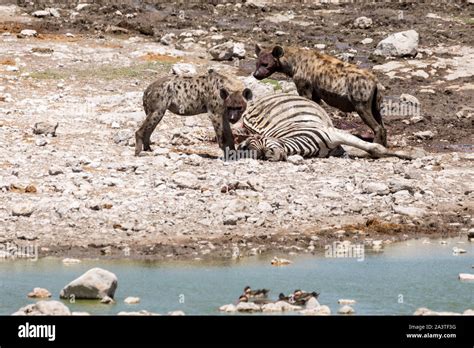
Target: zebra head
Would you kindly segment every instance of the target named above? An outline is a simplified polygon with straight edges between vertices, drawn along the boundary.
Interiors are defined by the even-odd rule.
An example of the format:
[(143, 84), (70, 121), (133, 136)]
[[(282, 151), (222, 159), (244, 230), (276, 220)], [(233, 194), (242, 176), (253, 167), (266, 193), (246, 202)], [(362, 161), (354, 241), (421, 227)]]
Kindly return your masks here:
[(252, 135), (238, 145), (238, 150), (248, 152), (253, 154), (253, 156), (247, 156), (255, 159), (267, 160), (272, 161), (283, 161), (287, 159), (286, 152), (284, 145), (283, 145), (280, 140), (274, 138), (264, 137), (260, 135)]

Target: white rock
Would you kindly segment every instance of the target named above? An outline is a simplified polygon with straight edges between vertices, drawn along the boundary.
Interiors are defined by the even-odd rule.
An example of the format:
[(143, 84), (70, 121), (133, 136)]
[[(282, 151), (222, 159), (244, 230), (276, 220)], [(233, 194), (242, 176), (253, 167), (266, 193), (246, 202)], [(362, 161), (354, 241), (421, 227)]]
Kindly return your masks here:
[(226, 312), (236, 312), (237, 310), (236, 306), (232, 304), (226, 304), (228, 305), (224, 305), (219, 308), (219, 311)]
[(257, 207), (257, 210), (260, 212), (272, 212), (274, 210), (270, 203), (266, 202), (260, 202)]
[(34, 12), (33, 11), (32, 16), (41, 18), (43, 17), (50, 16), (50, 12), (45, 10), (39, 10)]
[(452, 252), (453, 250), (453, 254), (455, 254), (455, 255), (467, 253), (468, 252), (464, 249), (456, 247), (453, 247)]
[(356, 303), (356, 301), (351, 299), (339, 299), (338, 302), (338, 304), (345, 305), (352, 305)]
[(423, 140), (427, 140), (432, 139), (435, 135), (436, 134), (432, 131), (429, 130), (425, 131), (421, 131), (413, 133), (417, 138)]
[(190, 172), (178, 172), (174, 174), (173, 174), (171, 178), (171, 181), (176, 184), (179, 188), (197, 189), (201, 188), (198, 181), (198, 177), (194, 174)]
[(413, 315), (422, 316), (436, 316), (441, 315), (439, 316), (444, 316), (461, 315), (460, 313), (450, 312), (439, 312), (433, 311), (427, 308), (421, 307), (423, 308), (418, 308), (414, 313)]
[(419, 218), (424, 216), (425, 214), (426, 216), (426, 210), (425, 210), (421, 208), (406, 206), (394, 206), (393, 208), (394, 212), (395, 212), (402, 215), (406, 215), (411, 217), (415, 217)]
[(185, 313), (183, 311), (179, 310), (175, 311), (168, 312), (168, 315), (173, 316), (185, 316)]
[(78, 311), (76, 312), (72, 312), (72, 316), (90, 316), (91, 314), (87, 312), (84, 312)]
[(312, 309), (320, 307), (320, 303), (318, 301), (315, 297), (311, 297), (306, 303), (305, 305), (305, 309)]
[(338, 311), (339, 314), (351, 314), (355, 313), (355, 310), (351, 307), (349, 305), (345, 305), (341, 307)]
[(409, 56), (415, 56), (417, 52), (418, 45), (419, 39), (419, 34), (414, 30), (407, 30), (409, 31), (399, 32), (391, 35), (379, 42), (374, 52), (375, 55), (390, 56), (398, 57)]
[(430, 77), (430, 75), (426, 72), (423, 70), (417, 70), (413, 72), (412, 71), (411, 76), (416, 77), (418, 77), (425, 78), (425, 79)]
[(324, 44), (315, 44), (314, 47), (319, 50), (324, 50), (326, 47), (326, 45)]
[(119, 316), (156, 316), (160, 314), (156, 313), (155, 313), (144, 310), (139, 310), (141, 311), (134, 312), (130, 312), (122, 311), (117, 314)]
[(76, 7), (76, 11), (80, 11), (89, 6), (90, 6), (90, 4), (84, 3), (80, 4), (79, 3)]
[(464, 281), (474, 281), (474, 274), (462, 273), (460, 273), (459, 276), (459, 280)]
[(35, 288), (34, 288), (32, 292), (28, 293), (28, 295), (27, 296), (31, 298), (47, 298), (51, 297), (51, 293), (46, 289), (37, 287)]
[(247, 88), (251, 89), (253, 96), (254, 99), (257, 100), (260, 98), (268, 95), (274, 93), (274, 88), (271, 84), (265, 83), (263, 83), (257, 80), (251, 75), (244, 78), (240, 78)]
[(35, 206), (31, 203), (18, 203), (12, 207), (12, 215), (14, 216), (30, 217), (32, 214), (35, 210)]
[(45, 9), (50, 13), (50, 15), (56, 18), (59, 18), (60, 17), (60, 13), (59, 13), (58, 9), (54, 8), (47, 8), (49, 9)]
[(21, 31), (20, 34), (23, 37), (36, 37), (38, 34), (36, 30), (29, 29), (25, 29)]
[(236, 310), (239, 312), (259, 312), (261, 311), (261, 307), (258, 305), (252, 302), (241, 302), (236, 306)]
[(304, 162), (304, 158), (302, 156), (298, 155), (291, 155), (293, 156), (289, 156), (287, 159), (288, 162), (296, 165), (303, 164)]
[(390, 189), (389, 188), (385, 183), (379, 182), (364, 182), (362, 185), (362, 192), (364, 193), (380, 195), (386, 195), (390, 193)]
[(468, 309), (464, 311), (463, 314), (464, 315), (469, 315), (474, 316), (474, 309)]
[(292, 263), (292, 261), (282, 258), (274, 257), (271, 261), (271, 265), (278, 266), (284, 265), (288, 265)]
[(365, 29), (369, 28), (372, 26), (372, 22), (373, 23), (371, 18), (368, 18), (364, 16), (360, 17), (359, 17), (354, 21), (354, 25), (356, 28)]
[(38, 302), (26, 306), (21, 308), (16, 312), (11, 315), (25, 315), (29, 316), (40, 315), (71, 315), (70, 310), (62, 302), (56, 301), (38, 301)]
[(168, 33), (164, 35), (160, 38), (160, 43), (164, 45), (171, 45), (174, 41), (176, 39), (176, 35), (173, 33)]
[(222, 61), (229, 60), (233, 57), (244, 58), (246, 53), (244, 43), (236, 43), (229, 41), (224, 43), (217, 45), (209, 49), (209, 53), (210, 53), (214, 60)]
[(140, 303), (140, 298), (138, 297), (127, 297), (126, 299), (125, 297), (124, 303), (129, 304), (136, 304)]
[(361, 43), (364, 44), (364, 45), (373, 43), (373, 39), (371, 38), (363, 38), (365, 39), (361, 40)]
[(177, 63), (173, 65), (171, 69), (171, 73), (178, 76), (191, 76), (196, 74), (197, 72), (196, 66), (194, 64), (186, 63)]
[(315, 307), (317, 308), (307, 309), (302, 310), (298, 313), (305, 315), (330, 315), (331, 313), (331, 311), (329, 307), (325, 305), (321, 305), (323, 306)]
[(117, 278), (115, 274), (106, 270), (99, 268), (93, 268), (86, 272), (78, 278), (74, 280), (63, 288), (60, 293), (60, 298), (69, 298), (72, 296), (77, 299), (102, 299), (107, 296), (113, 298), (117, 285)]
[(44, 146), (48, 144), (47, 140), (43, 138), (39, 138), (35, 140), (35, 144), (40, 147)]
[(62, 263), (66, 265), (75, 264), (81, 263), (82, 261), (78, 259), (70, 258), (66, 258), (62, 260)]

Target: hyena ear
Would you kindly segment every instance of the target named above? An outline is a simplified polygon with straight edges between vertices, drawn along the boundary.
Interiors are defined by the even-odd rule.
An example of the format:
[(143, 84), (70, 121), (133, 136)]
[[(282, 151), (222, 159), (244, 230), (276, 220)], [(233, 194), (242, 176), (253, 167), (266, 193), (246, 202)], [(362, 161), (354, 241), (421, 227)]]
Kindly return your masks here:
[(258, 44), (256, 44), (255, 47), (255, 53), (258, 57), (259, 56), (262, 50), (261, 46)]
[(284, 54), (284, 49), (280, 46), (275, 46), (272, 51), (272, 56), (277, 59), (282, 57)]
[(223, 100), (225, 100), (229, 97), (229, 93), (228, 92), (225, 88), (222, 88), (219, 90), (220, 96)]
[(253, 94), (251, 90), (249, 88), (245, 88), (242, 93), (243, 97), (248, 101), (252, 99), (253, 98)]

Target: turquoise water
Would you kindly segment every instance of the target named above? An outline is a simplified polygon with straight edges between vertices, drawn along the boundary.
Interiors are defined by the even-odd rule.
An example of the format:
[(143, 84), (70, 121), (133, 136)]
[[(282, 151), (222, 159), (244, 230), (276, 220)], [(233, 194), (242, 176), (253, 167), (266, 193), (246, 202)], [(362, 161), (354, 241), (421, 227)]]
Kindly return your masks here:
[[(271, 256), (263, 258), (248, 258), (239, 261), (217, 262), (143, 262), (124, 260), (83, 260), (81, 264), (66, 266), (59, 259), (45, 258), (35, 262), (26, 260), (0, 261), (0, 314), (11, 314), (23, 306), (34, 301), (26, 296), (34, 287), (44, 287), (53, 293), (52, 299), (58, 299), (62, 287), (92, 267), (100, 267), (114, 272), (119, 280), (115, 298), (117, 303), (113, 305), (100, 304), (95, 301), (77, 301), (73, 304), (65, 302), (72, 311), (86, 311), (92, 314), (115, 314), (121, 311), (137, 311), (143, 309), (153, 312), (164, 313), (174, 310), (181, 310), (188, 314), (219, 314), (218, 307), (224, 304), (234, 303), (246, 285), (256, 288), (268, 288), (273, 299), (281, 292), (288, 293), (297, 288), (320, 292), (320, 303), (329, 306), (334, 314), (339, 307), (337, 300), (341, 298), (355, 299), (358, 303), (354, 305), (357, 314), (411, 314), (419, 307), (427, 307), (433, 310), (461, 312), (469, 308), (474, 308), (474, 282), (462, 282), (458, 280), (458, 273), (474, 273), (474, 243), (466, 242), (458, 245), (458, 239), (450, 239), (447, 245), (441, 245), (437, 240), (425, 245), (421, 240), (398, 243), (385, 247), (384, 252), (367, 254), (362, 262), (352, 258), (326, 258), (323, 254), (291, 257), (293, 264), (281, 267), (270, 266)], [(122, 302), (127, 296), (137, 296), (142, 299), (139, 305), (127, 305)], [(468, 250), (466, 254), (454, 256), (451, 249), (455, 246)]]

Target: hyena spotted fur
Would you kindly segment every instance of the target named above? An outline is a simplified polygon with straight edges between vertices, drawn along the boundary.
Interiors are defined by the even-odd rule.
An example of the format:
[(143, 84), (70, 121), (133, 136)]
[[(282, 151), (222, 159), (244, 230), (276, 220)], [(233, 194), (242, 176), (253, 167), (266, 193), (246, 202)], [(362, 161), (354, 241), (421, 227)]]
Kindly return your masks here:
[(268, 77), (276, 72), (280, 72), (292, 78), (296, 85), (299, 94), (320, 104), (322, 100), (329, 105), (337, 108), (344, 112), (356, 111), (362, 119), (374, 131), (374, 142), (387, 146), (386, 132), (380, 111), (382, 104), (382, 97), (381, 92), (384, 88), (378, 81), (374, 74), (349, 63), (344, 62), (336, 58), (308, 49), (276, 46), (271, 50), (265, 50), (256, 44), (256, 53), (258, 57), (254, 77), (260, 80)]
[(143, 102), (146, 118), (142, 125), (135, 133), (136, 140), (135, 155), (139, 155), (142, 150), (151, 152), (150, 143), (150, 138), (154, 130), (167, 110), (179, 115), (188, 116), (207, 112), (214, 128), (219, 146), (225, 152), (226, 148), (230, 150), (235, 149), (230, 123), (236, 123), (241, 117), (247, 106), (247, 101), (252, 98), (252, 92), (239, 80), (221, 72), (210, 69), (206, 73), (190, 76), (180, 76), (174, 75), (160, 78), (147, 87), (144, 93)]

